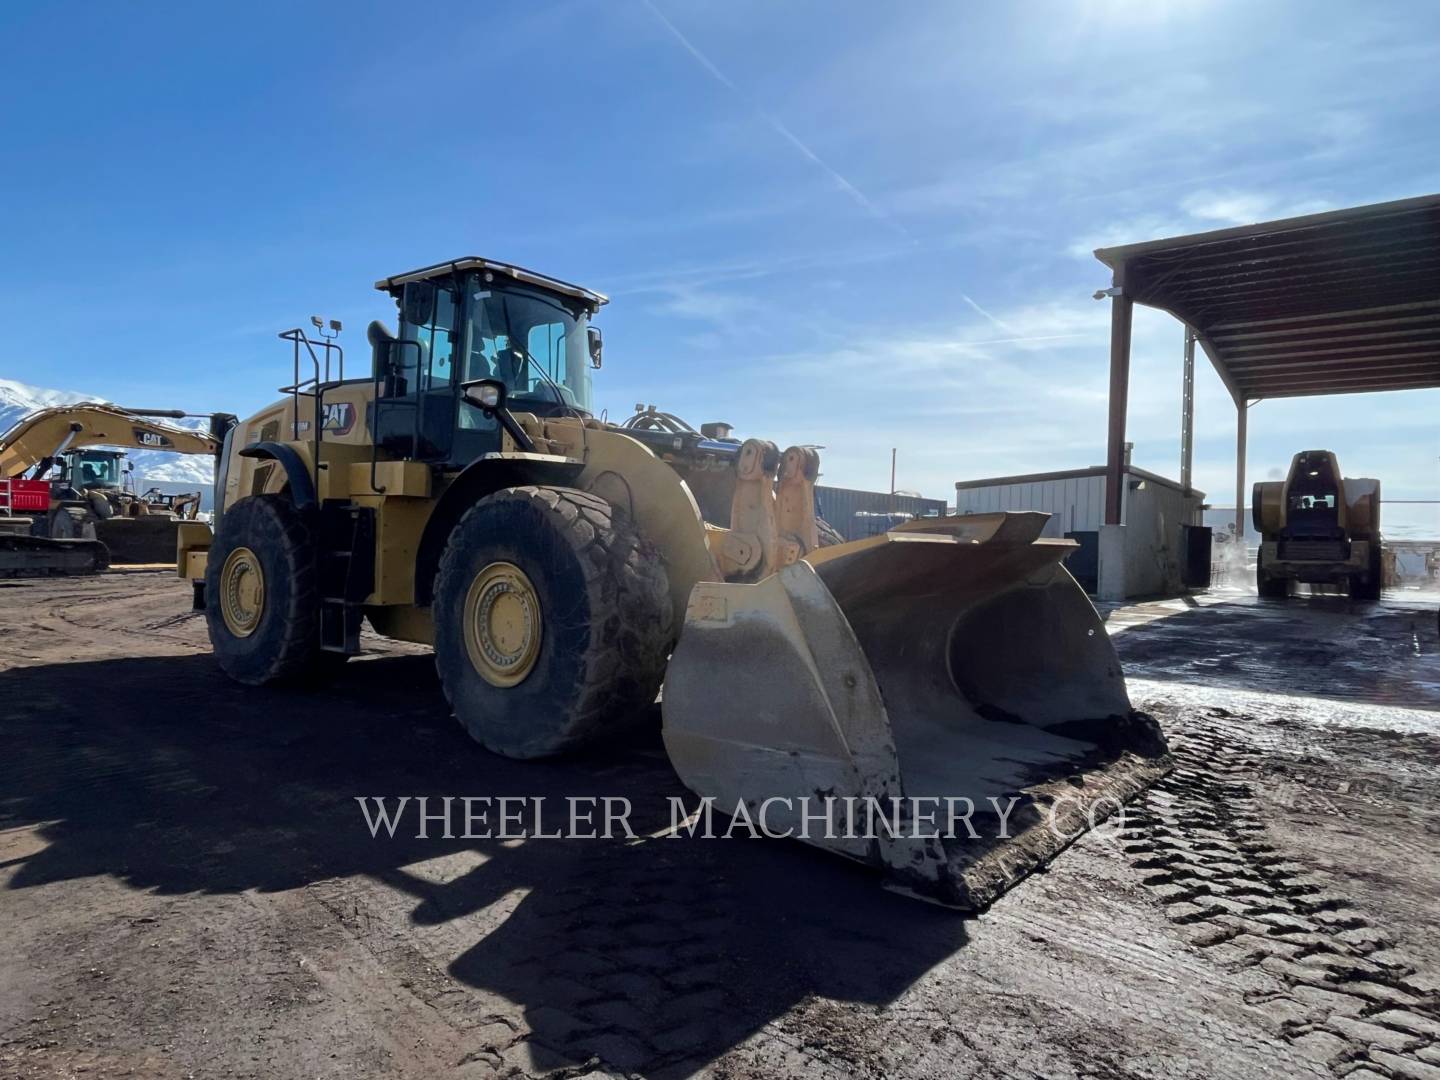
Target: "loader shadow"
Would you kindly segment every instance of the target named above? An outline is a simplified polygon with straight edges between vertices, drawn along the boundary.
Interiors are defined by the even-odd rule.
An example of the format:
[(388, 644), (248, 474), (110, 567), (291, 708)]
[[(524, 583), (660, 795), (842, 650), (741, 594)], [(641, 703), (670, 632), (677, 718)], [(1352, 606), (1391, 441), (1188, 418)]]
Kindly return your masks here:
[(1353, 602), (1343, 596), (1307, 595), (1269, 601), (1252, 596), (1197, 606), (1129, 626), (1111, 635), (1127, 676), (1228, 689), (1427, 709), (1440, 709), (1440, 644), (1436, 641), (1433, 607), (1411, 601), (1387, 599), (1377, 603)]
[[(472, 745), (450, 718), (427, 655), (372, 659), (350, 665), (343, 677), (322, 691), (252, 690), (229, 684), (207, 656), (121, 659), (11, 670), (0, 709), (0, 829), (34, 824), (47, 846), (12, 868), (10, 889), (108, 874), (136, 889), (176, 896), (351, 885), (355, 904), (385, 887), (405, 894), (411, 925), (447, 927), (438, 961), (457, 984), (503, 996), (524, 1011), (534, 1068), (600, 1060), (613, 1069), (681, 1074), (715, 1058), (811, 996), (884, 1005), (967, 943), (967, 923), (956, 914), (886, 893), (870, 873), (795, 843), (750, 839), (522, 840), (417, 839), (413, 815), (389, 838), (371, 838), (355, 796), (448, 796), (536, 796), (563, 810), (567, 796), (628, 797), (631, 826), (641, 838), (671, 821), (667, 796), (685, 796), (654, 734), (584, 759), (515, 764)], [(466, 863), (456, 877), (437, 879), (423, 864), (449, 854)], [(507, 917), (495, 916), (495, 904), (522, 896)]]

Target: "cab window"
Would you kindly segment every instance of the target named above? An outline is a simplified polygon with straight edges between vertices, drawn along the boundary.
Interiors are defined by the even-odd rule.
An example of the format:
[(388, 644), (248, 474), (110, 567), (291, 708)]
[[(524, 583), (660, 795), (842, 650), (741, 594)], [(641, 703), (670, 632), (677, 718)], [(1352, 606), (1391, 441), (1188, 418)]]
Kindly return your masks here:
[(504, 382), (517, 409), (551, 406), (589, 411), (592, 405), (587, 346), (588, 315), (582, 310), (568, 307), (549, 295), (508, 284), (504, 286), (472, 279), (472, 322), (465, 379), (495, 378)]
[(423, 324), (401, 323), (401, 335), (402, 340), (418, 342), (419, 349), (407, 346), (400, 347), (396, 353), (406, 387), (427, 390), (448, 387), (454, 377), (453, 363), (454, 353), (455, 293), (450, 288), (437, 288), (434, 316)]

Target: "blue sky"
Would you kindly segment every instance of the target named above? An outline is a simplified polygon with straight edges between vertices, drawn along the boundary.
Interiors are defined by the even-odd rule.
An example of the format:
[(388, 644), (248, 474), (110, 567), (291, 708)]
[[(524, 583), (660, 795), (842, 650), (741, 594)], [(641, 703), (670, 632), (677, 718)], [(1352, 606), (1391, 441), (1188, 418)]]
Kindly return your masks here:
[[(1125, 0), (1000, 4), (574, 0), (554, 4), (9, 4), (0, 49), (5, 342), (0, 377), (99, 394), (129, 405), (255, 411), (286, 378), (288, 359), (274, 333), (318, 313), (344, 319), (354, 358), (363, 360), (365, 322), (394, 313), (374, 279), (464, 253), (507, 259), (610, 293), (596, 402), (619, 419), (638, 401), (780, 441), (822, 443), (826, 482), (885, 489), (891, 446), (899, 447), (899, 486), (951, 498), (955, 479), (1098, 463), (1104, 457), (1107, 309), (1089, 297), (1109, 280), (1092, 247), (1440, 190), (1440, 6)], [(1301, 447), (1335, 448), (1348, 474), (1381, 476), (1391, 497), (1437, 498), (1436, 391), (1260, 404), (1251, 413), (1251, 480), (1275, 475)], [(1167, 315), (1138, 313), (1130, 427), (1138, 464), (1177, 476), (1181, 329)], [(1234, 411), (1213, 372), (1199, 363), (1196, 481), (1217, 505), (1232, 502)]]

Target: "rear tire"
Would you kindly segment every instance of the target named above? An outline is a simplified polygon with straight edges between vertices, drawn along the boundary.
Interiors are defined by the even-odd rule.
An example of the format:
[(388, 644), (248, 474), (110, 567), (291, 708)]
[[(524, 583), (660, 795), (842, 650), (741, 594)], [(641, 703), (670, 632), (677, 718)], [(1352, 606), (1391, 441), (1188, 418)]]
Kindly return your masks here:
[(1358, 576), (1351, 578), (1349, 592), (1351, 599), (1363, 602), (1376, 602), (1380, 601), (1383, 585), (1383, 564), (1381, 552), (1378, 546), (1372, 545), (1370, 552), (1368, 581), (1364, 581)]
[(654, 704), (674, 636), (674, 615), (666, 573), (655, 549), (605, 499), (569, 488), (521, 487), (501, 490), (474, 504), (455, 526), (439, 564), (433, 609), (437, 671), (456, 717), (473, 739), (492, 751), (513, 758), (534, 758), (575, 750), (637, 725)]
[(1273, 577), (1265, 571), (1262, 563), (1257, 560), (1256, 578), (1258, 595), (1262, 598), (1271, 599), (1288, 599), (1290, 583), (1288, 579), (1281, 577)]
[(207, 559), (205, 585), (206, 619), (213, 651), (222, 669), (233, 679), (248, 686), (294, 681), (331, 671), (345, 657), (319, 650), (319, 599), (313, 540), (304, 518), (285, 494), (268, 494), (242, 498), (225, 511)]

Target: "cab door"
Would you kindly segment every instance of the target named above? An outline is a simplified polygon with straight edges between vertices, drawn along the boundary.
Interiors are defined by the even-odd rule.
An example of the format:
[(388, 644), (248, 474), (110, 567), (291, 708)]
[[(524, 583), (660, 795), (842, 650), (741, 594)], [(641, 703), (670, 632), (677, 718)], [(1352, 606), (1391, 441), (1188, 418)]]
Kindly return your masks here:
[(377, 443), (398, 456), (420, 460), (441, 462), (449, 460), (454, 439), (458, 392), (455, 362), (461, 306), (454, 283), (429, 280), (407, 283), (402, 296), (399, 338), (389, 343), (389, 372), (384, 381), (384, 393), (375, 406), (375, 436)]

